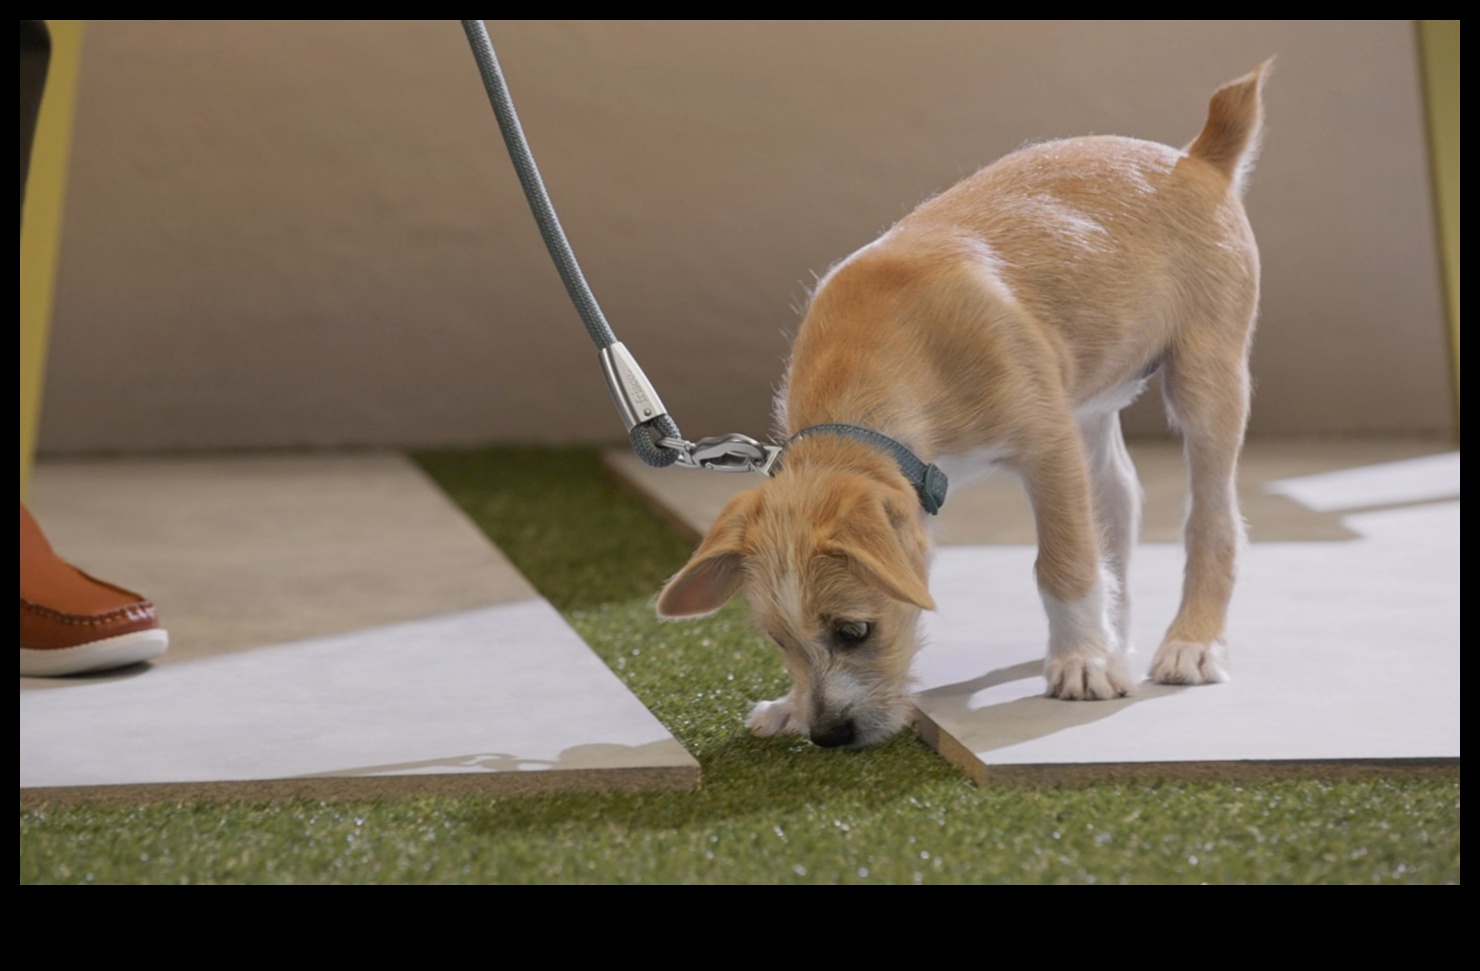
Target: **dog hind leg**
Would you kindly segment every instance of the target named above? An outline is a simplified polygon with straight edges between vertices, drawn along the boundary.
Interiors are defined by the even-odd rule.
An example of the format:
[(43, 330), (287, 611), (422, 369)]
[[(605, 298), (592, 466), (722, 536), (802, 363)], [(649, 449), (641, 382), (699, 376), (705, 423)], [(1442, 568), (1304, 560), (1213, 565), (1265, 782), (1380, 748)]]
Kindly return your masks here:
[(1112, 593), (1111, 618), (1120, 651), (1129, 652), (1131, 609), (1128, 581), (1128, 572), (1132, 553), (1140, 532), (1143, 494), (1134, 465), (1125, 445), (1119, 411), (1081, 417), (1080, 424), (1093, 492), (1094, 509), (1104, 564), (1114, 579), (1116, 588)]
[(1250, 386), (1245, 343), (1226, 340), (1180, 348), (1170, 356), (1165, 376), (1168, 410), (1182, 432), (1190, 496), (1184, 531), (1186, 561), (1181, 606), (1150, 666), (1149, 679), (1164, 684), (1201, 684), (1228, 680), (1225, 625), (1245, 532), (1236, 491), (1236, 468), (1247, 420)]

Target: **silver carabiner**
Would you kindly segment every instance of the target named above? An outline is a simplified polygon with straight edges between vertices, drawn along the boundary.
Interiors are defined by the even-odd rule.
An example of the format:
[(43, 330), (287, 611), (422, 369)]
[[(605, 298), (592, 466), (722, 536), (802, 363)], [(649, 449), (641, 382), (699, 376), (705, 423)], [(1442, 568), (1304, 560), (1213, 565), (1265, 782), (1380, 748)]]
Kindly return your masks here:
[(680, 452), (676, 464), (684, 467), (725, 472), (758, 472), (768, 476), (781, 450), (780, 446), (766, 445), (744, 434), (733, 433), (725, 435), (707, 437), (693, 443), (679, 439), (666, 438), (658, 441), (659, 446)]

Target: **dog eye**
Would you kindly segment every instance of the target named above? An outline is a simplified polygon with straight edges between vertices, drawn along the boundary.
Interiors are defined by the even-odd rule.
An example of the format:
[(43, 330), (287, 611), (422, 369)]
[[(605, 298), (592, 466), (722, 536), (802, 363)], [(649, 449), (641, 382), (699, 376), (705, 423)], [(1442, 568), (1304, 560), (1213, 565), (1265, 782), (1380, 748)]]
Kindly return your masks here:
[(834, 635), (839, 644), (843, 646), (856, 646), (867, 640), (872, 630), (870, 623), (865, 621), (841, 621), (834, 625)]

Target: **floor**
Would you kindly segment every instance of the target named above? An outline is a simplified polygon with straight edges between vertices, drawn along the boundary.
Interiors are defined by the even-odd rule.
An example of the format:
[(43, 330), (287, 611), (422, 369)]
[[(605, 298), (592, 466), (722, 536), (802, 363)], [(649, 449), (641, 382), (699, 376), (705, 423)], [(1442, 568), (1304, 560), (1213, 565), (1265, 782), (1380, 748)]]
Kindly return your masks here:
[(43, 462), (32, 479), (31, 506), (57, 550), (87, 571), (149, 593), (171, 633), (171, 650), (156, 662), (89, 677), (21, 680), (21, 801), (178, 799), (208, 796), (340, 798), (621, 788), (686, 788), (699, 784), (699, 765), (508, 562), (411, 462), (396, 453)]
[[(21, 680), (21, 798), (27, 802), (251, 797), (362, 798), (697, 785), (699, 766), (502, 556), (411, 462), (393, 453), (42, 462), (32, 483), (32, 506), (56, 547), (85, 569), (151, 593), (172, 633), (171, 651), (156, 662), (93, 677)], [(1141, 685), (1129, 699), (1076, 705), (1042, 698), (1041, 655), (1046, 626), (1031, 579), (1033, 526), (1019, 488), (1007, 477), (952, 496), (940, 519), (932, 586), (938, 601), (917, 666), (920, 735), (977, 782), (1158, 777), (1237, 778), (1409, 767), (1459, 771), (1459, 457), (1430, 443), (1340, 441), (1252, 443), (1241, 474), (1251, 537), (1230, 627), (1234, 680), (1197, 689)], [(1148, 495), (1145, 535), (1132, 570), (1138, 669), (1143, 670), (1177, 598), (1182, 469), (1174, 446), (1155, 443), (1132, 446)], [(697, 536), (733, 492), (756, 484), (752, 477), (645, 468), (621, 451), (608, 464), (675, 524)]]
[[(1374, 770), (1459, 771), (1459, 455), (1428, 442), (1338, 441), (1250, 443), (1241, 471), (1241, 492), (1251, 536), (1230, 621), (1233, 679), (1227, 684), (1182, 689), (1143, 683), (1129, 697), (1111, 702), (1067, 703), (1043, 698), (1042, 655), (1047, 627), (1032, 578), (1033, 524), (1019, 486), (1008, 476), (951, 497), (939, 520), (932, 588), (940, 609), (926, 621), (926, 647), (917, 659), (919, 730), (928, 743), (978, 782), (1023, 780), (1068, 781), (1148, 777), (1245, 778), (1308, 774), (1361, 774)], [(1182, 559), (1178, 538), (1185, 489), (1176, 445), (1157, 441), (1131, 447), (1147, 493), (1145, 529), (1132, 570), (1134, 675), (1142, 676), (1179, 597)], [(698, 537), (733, 492), (756, 484), (749, 476), (648, 470), (626, 453), (612, 452), (608, 465), (675, 524)]]

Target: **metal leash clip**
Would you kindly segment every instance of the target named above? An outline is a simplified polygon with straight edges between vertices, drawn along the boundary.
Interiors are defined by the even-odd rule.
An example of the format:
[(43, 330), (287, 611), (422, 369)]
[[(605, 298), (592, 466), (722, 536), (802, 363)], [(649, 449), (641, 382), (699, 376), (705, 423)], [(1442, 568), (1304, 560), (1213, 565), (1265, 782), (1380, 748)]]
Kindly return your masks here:
[(676, 464), (683, 467), (724, 472), (757, 472), (766, 476), (770, 475), (782, 450), (781, 446), (767, 445), (743, 434), (733, 433), (725, 435), (707, 437), (695, 442), (672, 438), (661, 439), (656, 443), (661, 447), (680, 452)]
[[(674, 464), (682, 467), (727, 472), (756, 472), (770, 476), (782, 449), (778, 446), (764, 444), (743, 434), (734, 433), (726, 435), (707, 437), (695, 442), (672, 436), (657, 440), (657, 446), (678, 453)], [(625, 346), (617, 342), (600, 349), (600, 360), (614, 403), (629, 433), (638, 425), (645, 425), (667, 413), (655, 390)]]

